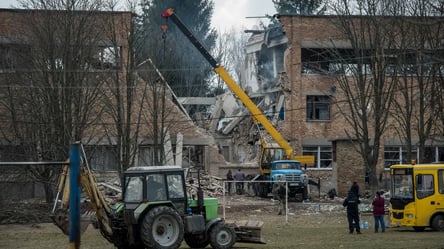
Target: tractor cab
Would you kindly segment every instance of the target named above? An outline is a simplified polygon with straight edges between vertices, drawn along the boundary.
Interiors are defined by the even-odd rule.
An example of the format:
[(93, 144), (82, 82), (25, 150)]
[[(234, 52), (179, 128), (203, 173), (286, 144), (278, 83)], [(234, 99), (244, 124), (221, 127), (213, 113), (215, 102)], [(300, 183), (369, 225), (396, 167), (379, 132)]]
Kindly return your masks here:
[(126, 209), (135, 209), (142, 203), (148, 204), (170, 202), (175, 206), (178, 212), (182, 215), (186, 212), (187, 197), (184, 173), (184, 169), (179, 166), (147, 166), (145, 167), (134, 167), (130, 168), (124, 173), (123, 186), (123, 200), (126, 206)]

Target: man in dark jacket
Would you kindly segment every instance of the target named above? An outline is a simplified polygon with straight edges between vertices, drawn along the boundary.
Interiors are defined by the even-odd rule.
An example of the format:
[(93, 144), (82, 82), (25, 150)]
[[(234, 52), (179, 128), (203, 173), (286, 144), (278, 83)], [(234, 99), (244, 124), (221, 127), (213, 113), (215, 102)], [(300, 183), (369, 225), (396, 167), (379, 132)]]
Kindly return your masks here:
[(360, 229), (359, 209), (358, 206), (360, 204), (359, 195), (359, 189), (358, 185), (354, 183), (349, 192), (348, 195), (344, 201), (343, 204), (344, 207), (347, 207), (347, 218), (349, 226), (349, 233), (353, 234), (355, 227), (356, 229), (357, 234), (361, 234)]

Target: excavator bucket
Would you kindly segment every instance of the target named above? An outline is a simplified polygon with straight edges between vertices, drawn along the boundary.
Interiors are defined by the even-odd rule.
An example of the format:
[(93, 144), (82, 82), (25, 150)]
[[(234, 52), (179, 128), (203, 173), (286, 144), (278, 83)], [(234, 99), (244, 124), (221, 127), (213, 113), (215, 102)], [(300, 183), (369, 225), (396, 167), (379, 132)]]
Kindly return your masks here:
[(237, 242), (251, 243), (266, 244), (265, 240), (262, 236), (262, 227), (264, 223), (265, 222), (259, 221), (241, 220), (234, 223), (233, 222), (234, 229), (236, 233), (238, 239)]
[[(60, 228), (65, 235), (69, 235), (70, 231), (70, 226), (69, 211), (66, 209), (58, 209), (50, 216), (56, 226)], [(89, 224), (91, 224), (95, 217), (94, 212), (88, 212), (83, 214), (82, 214), (81, 218), (80, 227), (80, 233), (83, 234), (87, 229)]]

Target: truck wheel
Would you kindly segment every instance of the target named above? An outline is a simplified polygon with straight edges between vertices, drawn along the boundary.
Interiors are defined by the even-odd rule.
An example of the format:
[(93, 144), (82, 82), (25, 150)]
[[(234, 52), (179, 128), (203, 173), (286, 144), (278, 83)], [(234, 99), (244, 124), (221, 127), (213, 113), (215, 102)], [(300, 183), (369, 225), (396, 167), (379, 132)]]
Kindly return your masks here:
[(141, 226), (140, 232), (141, 238), (145, 246), (149, 248), (158, 249), (175, 249), (179, 247), (183, 240), (184, 232), (184, 226), (181, 218), (179, 214), (173, 208), (165, 206), (159, 206), (150, 210), (144, 217)]
[(187, 245), (191, 248), (205, 248), (210, 242), (205, 238), (205, 234), (201, 234), (197, 235), (189, 234), (191, 235), (185, 235), (184, 239)]
[(213, 249), (228, 249), (232, 248), (232, 247), (236, 241), (236, 236), (235, 232), (233, 228), (224, 223), (218, 223), (211, 228), (210, 233), (210, 242)]
[(437, 215), (433, 218), (432, 222), (432, 226), (431, 226), (433, 230), (438, 231), (444, 231), (444, 215)]

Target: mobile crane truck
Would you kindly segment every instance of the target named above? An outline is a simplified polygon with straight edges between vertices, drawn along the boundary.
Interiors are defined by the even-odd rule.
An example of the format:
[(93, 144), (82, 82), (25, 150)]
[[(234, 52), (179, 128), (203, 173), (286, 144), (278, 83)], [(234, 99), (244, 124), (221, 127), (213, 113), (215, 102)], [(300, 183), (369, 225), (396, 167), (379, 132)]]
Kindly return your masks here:
[(302, 199), (308, 199), (308, 190), (309, 178), (302, 168), (302, 166), (314, 166), (314, 156), (295, 156), (293, 153), (293, 148), (243, 90), (228, 73), (210, 54), (201, 43), (178, 17), (171, 7), (162, 13), (162, 17), (173, 21), (181, 31), (190, 41), (209, 63), (213, 68), (214, 72), (220, 76), (221, 78), (250, 112), (253, 120), (256, 125), (261, 133), (263, 127), (279, 146), (270, 146), (265, 140), (264, 136), (260, 136), (261, 148), (261, 154), (259, 160), (259, 168), (260, 172), (253, 180), (270, 181), (265, 183), (258, 181), (254, 186), (255, 194), (262, 197), (266, 197), (271, 192), (279, 177), (283, 181), (288, 181), (288, 193), (289, 197), (302, 196)]
[[(80, 230), (84, 232), (89, 223), (93, 223), (100, 231), (103, 237), (120, 249), (174, 249), (179, 248), (184, 239), (189, 248), (203, 248), (210, 244), (215, 249), (230, 249), (236, 242), (259, 243), (265, 243), (261, 234), (261, 228), (264, 222), (244, 222), (240, 225), (226, 223), (222, 218), (218, 218), (218, 198), (205, 198), (199, 182), (199, 187), (197, 193), (197, 199), (190, 199), (187, 192), (185, 174), (184, 169), (179, 166), (156, 166), (134, 167), (128, 169), (123, 173), (122, 188), (122, 198), (111, 206), (98, 187), (95, 179), (85, 159), (80, 168), (80, 183), (87, 194), (91, 210), (83, 212)], [(58, 193), (51, 218), (54, 222), (64, 233), (68, 235), (70, 226), (68, 211), (69, 187), (68, 166), (66, 166), (59, 178)], [(59, 193), (63, 193), (60, 202), (61, 206), (57, 208)]]

